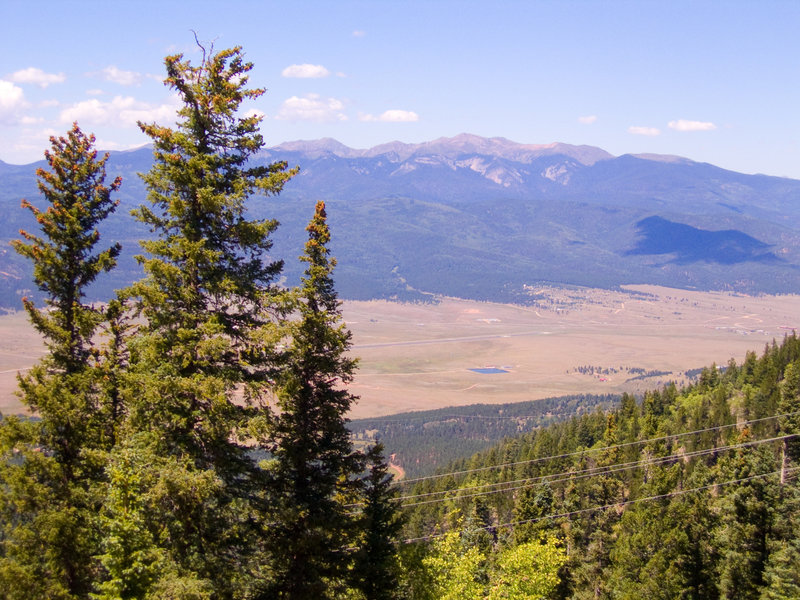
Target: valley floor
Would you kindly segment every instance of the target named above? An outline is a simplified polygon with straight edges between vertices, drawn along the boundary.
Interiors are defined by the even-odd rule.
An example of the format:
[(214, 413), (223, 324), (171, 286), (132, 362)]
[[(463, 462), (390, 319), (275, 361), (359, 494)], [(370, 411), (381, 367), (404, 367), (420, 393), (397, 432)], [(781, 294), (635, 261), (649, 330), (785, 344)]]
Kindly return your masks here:
[[(765, 344), (800, 328), (800, 295), (752, 296), (715, 292), (697, 292), (648, 286), (629, 286), (620, 291), (539, 286), (530, 288), (531, 306), (497, 304), (445, 298), (437, 304), (406, 304), (381, 301), (345, 302), (343, 314), (353, 334), (353, 353), (360, 358), (360, 366), (351, 390), (361, 398), (350, 415), (354, 418), (372, 417), (408, 411), (478, 403), (509, 403), (570, 394), (640, 392), (669, 381), (686, 382), (686, 371), (702, 367), (713, 361), (724, 366), (731, 357), (740, 362), (748, 349), (760, 353)], [(45, 351), (22, 311), (0, 317), (0, 411), (7, 413), (21, 410), (15, 395), (17, 371), (33, 365)], [(492, 367), (508, 372), (482, 374), (469, 369)]]
[[(354, 335), (354, 353), (362, 360), (352, 391), (362, 398), (351, 414), (355, 418), (478, 403), (509, 403), (570, 394), (640, 392), (657, 387), (668, 381), (686, 382), (685, 372), (715, 362), (722, 366), (732, 358), (740, 362), (749, 349), (761, 353), (765, 344), (800, 328), (800, 295), (754, 296), (713, 292), (697, 292), (649, 286), (629, 286), (620, 291), (540, 287), (531, 289), (532, 306), (495, 304), (446, 298), (436, 305), (401, 304), (381, 301), (345, 303), (344, 316)], [(494, 366), (508, 373), (480, 374), (469, 369)]]

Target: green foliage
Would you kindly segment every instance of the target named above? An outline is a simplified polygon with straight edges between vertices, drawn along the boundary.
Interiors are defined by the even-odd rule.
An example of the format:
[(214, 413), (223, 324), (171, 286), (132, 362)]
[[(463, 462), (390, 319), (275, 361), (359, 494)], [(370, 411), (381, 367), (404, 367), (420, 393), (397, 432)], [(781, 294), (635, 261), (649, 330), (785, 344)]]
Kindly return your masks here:
[[(720, 553), (718, 567), (720, 595), (725, 598), (750, 598), (757, 597), (759, 589), (763, 584), (763, 574), (768, 555), (768, 543), (773, 527), (773, 514), (777, 490), (777, 480), (758, 478), (745, 481), (731, 489), (719, 501), (721, 513), (720, 524), (715, 532)], [(724, 478), (746, 479), (761, 473), (773, 471), (775, 467), (775, 456), (762, 448), (739, 451), (728, 460), (721, 461), (720, 468)]]
[(176, 130), (153, 124), (139, 124), (154, 143), (155, 165), (144, 177), (152, 207), (141, 206), (135, 214), (157, 234), (156, 240), (141, 242), (149, 257), (139, 257), (147, 276), (129, 290), (145, 320), (132, 347), (134, 358), (133, 370), (143, 375), (144, 393), (133, 408), (132, 421), (138, 429), (167, 430), (166, 441), (170, 451), (191, 453), (202, 464), (215, 464), (231, 449), (229, 441), (233, 428), (240, 422), (241, 413), (232, 402), (235, 385), (254, 384), (246, 390), (247, 399), (254, 402), (263, 396), (263, 383), (273, 368), (273, 349), (261, 343), (262, 329), (270, 329), (277, 296), (272, 286), (282, 263), (265, 261), (271, 246), (270, 234), (278, 224), (270, 220), (248, 220), (244, 201), (254, 193), (276, 194), (295, 172), (282, 163), (253, 167), (249, 161), (265, 145), (258, 131), (259, 116), (237, 117), (237, 110), (244, 100), (258, 98), (264, 90), (246, 88), (252, 64), (244, 61), (239, 47), (207, 56), (195, 67), (180, 56), (166, 57), (167, 84), (179, 94), (183, 104)]
[(424, 567), (429, 571), (432, 584), (429, 597), (444, 600), (462, 600), (466, 598), (480, 598), (484, 596), (485, 582), (481, 580), (482, 567), (486, 560), (486, 556), (475, 546), (465, 547), (458, 531), (451, 531), (435, 541), (428, 556), (423, 561)]
[(269, 486), (274, 489), (278, 522), (264, 533), (270, 541), (271, 562), (275, 570), (275, 580), (269, 591), (276, 598), (329, 597), (335, 587), (331, 582), (346, 580), (350, 559), (342, 547), (353, 538), (354, 519), (345, 508), (346, 500), (353, 495), (353, 479), (361, 469), (360, 457), (352, 448), (345, 417), (355, 399), (345, 387), (352, 379), (356, 363), (348, 354), (350, 334), (341, 320), (340, 305), (334, 290), (332, 276), (335, 260), (330, 258), (327, 246), (330, 238), (324, 203), (320, 202), (307, 229), (309, 234), (305, 253), (300, 259), (308, 264), (296, 302), (297, 320), (290, 325), (290, 344), (286, 351), (284, 367), (276, 376), (278, 410), (260, 441), (273, 458), (269, 467)]
[[(51, 353), (20, 380), (21, 397), (38, 418), (5, 417), (0, 423), (0, 598), (196, 600), (290, 598), (390, 599), (395, 598), (782, 598), (797, 597), (800, 518), (797, 439), (800, 390), (800, 341), (794, 334), (724, 369), (704, 369), (696, 385), (680, 391), (673, 384), (647, 393), (640, 402), (626, 394), (615, 411), (596, 407), (545, 427), (573, 410), (576, 398), (545, 402), (534, 415), (530, 406), (501, 408), (511, 424), (493, 426), (494, 434), (522, 433), (410, 488), (392, 482), (380, 443), (363, 454), (353, 449), (346, 416), (356, 398), (348, 391), (356, 366), (334, 285), (325, 203), (317, 203), (302, 258), (306, 270), (298, 289), (278, 289), (281, 263), (268, 258), (275, 221), (249, 219), (246, 201), (256, 193), (275, 194), (294, 173), (283, 162), (260, 167), (252, 160), (263, 147), (256, 117), (237, 117), (242, 103), (263, 93), (246, 87), (250, 66), (236, 48), (204, 56), (198, 67), (178, 56), (167, 57), (167, 82), (184, 102), (177, 128), (141, 125), (154, 142), (155, 166), (144, 178), (151, 203), (136, 214), (156, 235), (139, 258), (146, 277), (100, 311), (84, 303), (86, 287), (114, 265), (120, 247), (97, 250), (99, 225), (114, 208), (119, 179), (106, 188), (104, 164), (76, 124), (65, 138), (53, 139), (39, 187), (50, 206), (43, 212), (24, 202), (41, 224), (41, 236), (24, 232), (16, 250), (34, 262), (37, 284), (46, 297), (47, 311), (24, 304)], [(473, 441), (479, 431), (460, 417), (440, 412), (420, 419), (420, 428), (446, 435), (457, 425)], [(415, 427), (408, 416), (390, 433), (408, 441)], [(419, 542), (399, 550), (395, 542), (401, 530)], [(415, 496), (402, 519), (397, 508), (407, 495)]]
[(497, 559), (494, 573), (492, 577), (491, 589), (488, 597), (492, 600), (498, 599), (521, 600), (531, 598), (545, 598), (555, 589), (559, 582), (558, 570), (566, 563), (566, 554), (556, 539), (551, 537), (545, 540), (524, 543), (503, 551)]
[[(33, 323), (44, 336), (51, 354), (19, 381), (23, 400), (41, 419), (6, 418), (0, 424), (0, 598), (199, 600), (272, 597), (393, 597), (398, 568), (392, 540), (401, 525), (380, 445), (364, 455), (353, 450), (345, 416), (355, 398), (346, 389), (357, 363), (349, 356), (350, 334), (343, 324), (333, 282), (325, 208), (320, 202), (307, 231), (306, 274), (299, 290), (282, 290), (275, 284), (283, 262), (268, 260), (275, 220), (250, 220), (246, 202), (253, 194), (275, 195), (295, 172), (282, 162), (259, 166), (253, 160), (264, 145), (257, 116), (238, 117), (241, 102), (259, 97), (264, 91), (246, 87), (251, 66), (237, 48), (209, 54), (203, 49), (199, 67), (178, 56), (166, 57), (167, 83), (183, 101), (176, 129), (140, 123), (154, 143), (155, 165), (143, 178), (151, 201), (135, 213), (156, 237), (142, 243), (146, 254), (138, 257), (146, 276), (100, 311), (82, 303), (87, 285), (114, 266), (120, 245), (97, 253), (98, 225), (116, 207), (110, 197), (121, 182), (104, 187), (106, 157), (99, 160), (77, 125), (46, 154), (52, 172), (40, 171), (40, 189), (51, 206), (44, 212), (23, 201), (41, 224), (42, 237), (25, 232), (17, 251), (34, 262), (35, 280), (46, 297), (46, 312), (24, 300)], [(271, 458), (258, 464), (255, 454), (268, 449)]]
[(423, 559), (424, 575), (430, 582), (427, 592), (430, 598), (458, 600), (485, 598), (493, 600), (508, 599), (540, 598), (547, 597), (559, 583), (559, 570), (566, 562), (566, 554), (560, 543), (553, 537), (528, 542), (503, 549), (495, 548), (484, 551), (464, 539), (463, 531), (453, 530), (436, 539), (432, 544), (428, 555)]
[(30, 300), (22, 299), (34, 327), (43, 335), (55, 365), (69, 373), (83, 368), (89, 359), (92, 338), (102, 317), (101, 313), (81, 303), (87, 287), (100, 274), (113, 268), (122, 247), (117, 243), (105, 250), (94, 252), (100, 237), (97, 227), (117, 206), (118, 201), (111, 199), (111, 194), (121, 186), (121, 178), (116, 178), (109, 187), (104, 186), (107, 155), (98, 160), (93, 135), (85, 136), (75, 122), (66, 137), (51, 137), (51, 150), (44, 153), (50, 170), (37, 169), (39, 190), (49, 205), (43, 212), (24, 199), (21, 205), (33, 213), (44, 237), (20, 230), (25, 241), (13, 241), (12, 247), (34, 263), (34, 279), (40, 290), (46, 294), (47, 311), (38, 311)]
[[(124, 293), (143, 320), (128, 341), (129, 365), (119, 377), (128, 414), (121, 437), (149, 462), (151, 472), (141, 481), (141, 521), (147, 524), (149, 535), (132, 526), (107, 542), (106, 564), (111, 568), (115, 551), (129, 561), (146, 538), (145, 556), (164, 556), (164, 565), (158, 579), (146, 578), (153, 597), (230, 597), (244, 594), (246, 575), (230, 576), (241, 564), (239, 557), (258, 531), (257, 519), (251, 518), (249, 502), (262, 480), (243, 440), (249, 421), (268, 403), (270, 379), (279, 367), (275, 342), (281, 334), (278, 320), (284, 301), (273, 284), (282, 267), (280, 261), (266, 261), (276, 221), (248, 219), (246, 200), (255, 194), (275, 195), (295, 172), (282, 163), (254, 167), (251, 160), (265, 145), (258, 131), (260, 117), (237, 115), (242, 102), (259, 97), (264, 91), (246, 87), (252, 64), (244, 61), (240, 47), (207, 54), (196, 67), (179, 55), (166, 57), (167, 83), (183, 101), (176, 129), (140, 123), (141, 128), (153, 141), (155, 162), (150, 172), (142, 176), (149, 191), (150, 206), (141, 206), (135, 213), (157, 236), (141, 244), (148, 255), (138, 257), (147, 276)], [(124, 590), (141, 586), (137, 572), (117, 566), (115, 576)], [(106, 509), (111, 519), (124, 508), (110, 496)], [(245, 562), (249, 570), (260, 556)], [(121, 462), (122, 472), (133, 472)]]
[(761, 600), (788, 600), (800, 597), (800, 550), (797, 539), (790, 541), (782, 541), (772, 551), (765, 569), (764, 578), (764, 584), (760, 596)]
[[(115, 450), (108, 469), (110, 480), (103, 514), (104, 552), (99, 558), (107, 573), (106, 579), (99, 585), (95, 600), (109, 600), (117, 598), (200, 598), (222, 597), (219, 584), (213, 580), (213, 559), (204, 555), (206, 551), (217, 552), (224, 548), (230, 534), (220, 530), (223, 520), (219, 503), (223, 483), (211, 471), (192, 468), (187, 459), (155, 454), (153, 442), (140, 434), (129, 438)], [(229, 587), (233, 587), (238, 579), (229, 573)], [(223, 537), (217, 544), (209, 539), (216, 533)]]
[(378, 444), (368, 450), (365, 456), (367, 464), (367, 473), (362, 478), (359, 493), (363, 503), (355, 529), (361, 533), (360, 538), (356, 540), (356, 547), (350, 579), (354, 587), (362, 591), (365, 597), (371, 600), (386, 600), (397, 597), (397, 589), (399, 578), (399, 566), (397, 552), (394, 542), (403, 525), (396, 499), (398, 495), (383, 455), (383, 446)]
[(619, 399), (616, 395), (573, 395), (525, 402), (498, 404), (477, 404), (398, 414), (383, 418), (355, 419), (349, 423), (350, 430), (360, 439), (379, 438), (395, 462), (403, 467), (408, 478), (415, 478), (430, 475), (450, 464), (460, 460), (466, 461), (480, 451), (488, 449), (507, 438), (511, 438), (594, 410), (598, 407), (612, 408)]
[[(594, 412), (526, 434), (451, 466), (452, 475), (423, 480), (403, 494), (424, 494), (425, 502), (408, 508), (405, 535), (414, 538), (433, 534), (436, 524), (446, 523), (446, 507), (458, 506), (469, 516), (470, 500), (489, 520), (481, 520), (482, 532), (512, 530), (499, 536), (499, 545), (529, 544), (542, 534), (556, 536), (568, 553), (552, 598), (749, 598), (790, 593), (795, 582), (791, 573), (800, 526), (800, 490), (795, 457), (782, 446), (795, 438), (779, 439), (783, 435), (794, 435), (794, 411), (796, 368), (800, 339), (791, 334), (780, 344), (767, 345), (761, 358), (749, 354), (741, 368), (732, 361), (725, 370), (707, 369), (697, 385), (679, 391), (672, 385), (648, 392), (639, 404), (624, 396), (617, 410)], [(497, 544), (477, 547), (496, 565)], [(480, 496), (459, 500), (466, 487)], [(461, 532), (460, 539), (478, 540), (474, 532)], [(763, 420), (744, 424), (746, 418)], [(450, 525), (453, 532), (465, 525)]]
[(147, 522), (145, 508), (148, 473), (152, 473), (152, 466), (133, 448), (125, 448), (117, 451), (108, 469), (109, 483), (103, 527), (106, 532), (104, 554), (99, 557), (109, 576), (98, 587), (100, 593), (94, 595), (95, 600), (133, 599), (145, 597), (158, 579), (163, 569), (166, 552), (158, 547)]
[[(784, 378), (780, 388), (781, 395), (778, 410), (782, 414), (789, 415), (780, 419), (780, 432), (786, 434), (800, 434), (800, 360), (796, 360), (785, 367)], [(800, 460), (800, 438), (790, 438), (785, 441), (784, 450), (785, 454), (794, 461)]]
[(113, 266), (121, 248), (116, 244), (103, 251), (96, 251), (100, 236), (97, 227), (117, 205), (110, 195), (121, 185), (119, 177), (108, 187), (104, 186), (106, 157), (98, 160), (93, 137), (84, 135), (75, 123), (66, 137), (51, 138), (51, 150), (44, 153), (51, 171), (39, 169), (39, 189), (50, 206), (44, 211), (23, 200), (23, 206), (34, 212), (42, 235), (21, 231), (24, 240), (13, 244), (17, 251), (34, 262), (34, 280), (45, 296), (46, 309), (40, 311), (29, 299), (22, 300), (32, 323), (43, 336), (50, 353), (26, 374), (18, 377), (22, 404), (40, 417), (36, 420), (4, 419), (0, 425), (0, 451), (3, 459), (0, 469), (0, 587), (9, 598), (84, 598), (98, 576), (95, 556), (99, 548), (100, 530), (97, 514), (104, 495), (106, 454), (112, 443), (109, 433), (115, 429), (119, 414), (109, 410), (109, 389), (100, 383), (106, 355), (94, 347), (93, 339), (105, 315), (82, 302), (88, 285)]

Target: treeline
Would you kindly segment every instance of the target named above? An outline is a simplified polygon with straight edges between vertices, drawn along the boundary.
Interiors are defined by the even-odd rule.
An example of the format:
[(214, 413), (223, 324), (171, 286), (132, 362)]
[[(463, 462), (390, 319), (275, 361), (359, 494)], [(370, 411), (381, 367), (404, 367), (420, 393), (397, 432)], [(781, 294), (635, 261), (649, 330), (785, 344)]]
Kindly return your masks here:
[[(612, 374), (625, 373), (643, 378), (670, 374), (672, 372), (656, 370), (649, 370), (639, 367), (629, 367), (625, 366), (613, 367), (606, 367), (591, 365), (582, 365), (572, 369), (571, 372), (592, 375), (608, 375)], [(698, 369), (698, 374), (703, 369)]]
[(297, 289), (277, 286), (283, 262), (269, 257), (276, 221), (248, 219), (246, 200), (254, 194), (276, 195), (296, 170), (281, 162), (261, 166), (251, 161), (264, 146), (257, 115), (239, 116), (240, 105), (264, 92), (246, 87), (250, 68), (239, 48), (213, 53), (201, 47), (202, 61), (196, 67), (179, 55), (166, 57), (167, 84), (182, 100), (177, 128), (139, 123), (154, 145), (154, 167), (143, 176), (150, 200), (134, 213), (154, 234), (141, 243), (143, 278), (101, 308), (83, 301), (88, 286), (115, 267), (121, 245), (102, 246), (97, 226), (116, 208), (120, 177), (106, 184), (106, 162), (76, 123), (64, 137), (52, 137), (46, 168), (37, 172), (45, 209), (23, 200), (36, 219), (39, 231), (23, 231), (14, 248), (34, 264), (34, 279), (45, 300), (43, 307), (26, 298), (23, 304), (50, 353), (19, 380), (21, 400), (35, 419), (7, 416), (0, 421), (0, 599), (32, 600), (383, 598), (396, 589), (394, 539), (399, 523), (380, 446), (354, 450), (345, 417), (354, 399), (347, 389), (355, 367), (332, 279), (335, 260), (328, 255), (330, 237), (324, 203), (317, 203), (302, 257), (306, 270)]
[(406, 477), (413, 478), (429, 475), (457, 460), (466, 458), (503, 440), (600, 408), (610, 408), (618, 402), (619, 395), (571, 395), (526, 402), (498, 404), (478, 404), (396, 414), (389, 417), (353, 420), (348, 426), (359, 443), (378, 441), (384, 446), (393, 463), (403, 467)]
[[(627, 382), (674, 375), (673, 371), (666, 371), (654, 369), (649, 370), (639, 367), (628, 367), (624, 366), (614, 367), (606, 367), (591, 365), (582, 365), (567, 371), (569, 373), (579, 373), (584, 375), (599, 376), (614, 375), (618, 374), (631, 375), (624, 380)], [(690, 380), (695, 379), (701, 372), (703, 368), (688, 370), (682, 373), (677, 373)]]
[(404, 535), (416, 546), (448, 542), (450, 580), (477, 586), (486, 594), (493, 582), (487, 575), (504, 554), (522, 544), (539, 544), (549, 557), (553, 546), (564, 553), (557, 580), (548, 593), (550, 598), (607, 598), (784, 599), (800, 597), (800, 340), (794, 334), (765, 348), (761, 357), (749, 352), (741, 365), (732, 361), (723, 372), (715, 367), (703, 369), (697, 383), (679, 391), (673, 384), (646, 394), (640, 402), (625, 394), (614, 411), (599, 410), (504, 442), (470, 458), (452, 463), (445, 472), (402, 485), (401, 500), (408, 518)]

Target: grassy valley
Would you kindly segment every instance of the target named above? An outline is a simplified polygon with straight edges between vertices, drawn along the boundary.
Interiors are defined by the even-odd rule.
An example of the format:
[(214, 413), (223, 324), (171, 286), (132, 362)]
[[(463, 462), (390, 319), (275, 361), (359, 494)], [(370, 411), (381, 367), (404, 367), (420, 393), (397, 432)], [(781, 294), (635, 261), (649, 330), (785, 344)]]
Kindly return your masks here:
[[(353, 336), (352, 354), (359, 359), (359, 368), (351, 388), (359, 398), (349, 415), (355, 419), (473, 404), (506, 404), (568, 395), (640, 393), (671, 381), (684, 385), (692, 380), (686, 374), (713, 362), (723, 366), (732, 358), (741, 359), (747, 351), (759, 351), (768, 343), (800, 327), (800, 296), (750, 296), (730, 293), (689, 291), (640, 285), (615, 291), (571, 287), (532, 286), (526, 290), (530, 303), (526, 306), (441, 298), (425, 303), (402, 303), (382, 301), (344, 302), (343, 317)], [(44, 349), (22, 312), (0, 317), (0, 410), (7, 413), (20, 409), (15, 395), (17, 370), (32, 366)], [(506, 373), (482, 374), (469, 370), (486, 366), (507, 367)]]

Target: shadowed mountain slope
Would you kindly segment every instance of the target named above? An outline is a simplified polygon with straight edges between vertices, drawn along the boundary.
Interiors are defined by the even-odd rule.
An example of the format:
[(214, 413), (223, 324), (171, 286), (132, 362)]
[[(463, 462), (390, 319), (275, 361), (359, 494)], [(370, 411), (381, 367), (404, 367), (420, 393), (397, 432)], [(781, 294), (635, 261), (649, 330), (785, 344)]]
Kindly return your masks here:
[[(278, 198), (251, 198), (250, 211), (256, 217), (276, 218), (282, 223), (275, 238), (274, 255), (286, 259), (286, 282), (296, 282), (302, 268), (294, 258), (300, 254), (305, 227), (317, 199), (326, 199), (333, 236), (332, 250), (340, 261), (335, 278), (342, 297), (363, 299), (377, 297), (419, 301), (434, 293), (490, 300), (526, 302), (526, 286), (542, 281), (575, 285), (609, 287), (630, 283), (650, 283), (675, 287), (736, 290), (746, 292), (797, 292), (800, 288), (800, 181), (760, 175), (747, 175), (678, 157), (644, 155), (615, 157), (598, 148), (560, 144), (533, 145), (465, 134), (418, 144), (391, 143), (364, 150), (351, 149), (334, 140), (288, 142), (262, 152), (259, 161), (283, 160), (302, 169)], [(112, 153), (107, 172), (122, 175), (121, 206), (100, 233), (125, 245), (120, 268), (94, 290), (100, 298), (140, 276), (132, 257), (139, 252), (137, 241), (148, 232), (130, 217), (129, 210), (145, 200), (146, 193), (137, 173), (149, 170), (152, 158), (149, 148)], [(38, 199), (34, 173), (37, 165), (0, 165), (0, 205), (6, 217), (0, 223), (0, 299), (5, 306), (18, 306), (21, 293), (30, 288), (29, 269), (7, 246), (21, 227), (34, 231), (31, 215), (19, 208), (20, 198)]]

